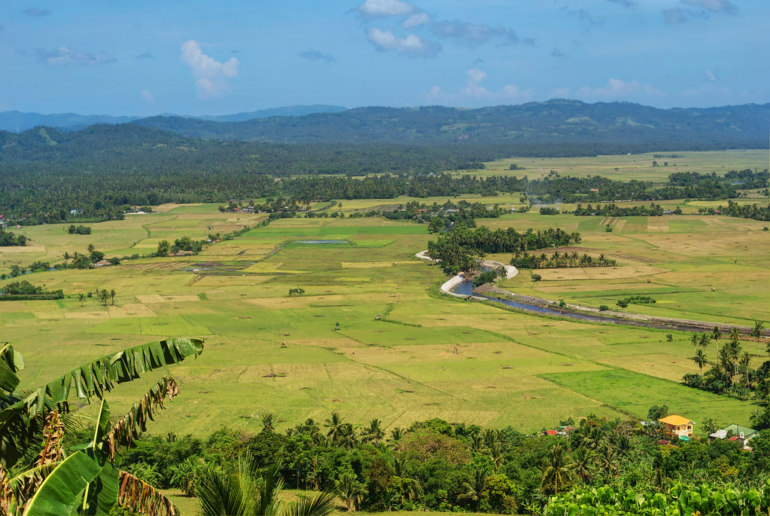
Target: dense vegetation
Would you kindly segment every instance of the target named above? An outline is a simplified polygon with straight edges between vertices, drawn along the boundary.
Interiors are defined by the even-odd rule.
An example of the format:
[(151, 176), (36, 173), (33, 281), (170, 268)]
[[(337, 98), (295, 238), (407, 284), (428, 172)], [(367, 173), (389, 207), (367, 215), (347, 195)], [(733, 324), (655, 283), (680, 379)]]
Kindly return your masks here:
[[(728, 336), (724, 336), (719, 327), (715, 327), (712, 333), (693, 334), (691, 341), (695, 349), (695, 355), (691, 358), (700, 370), (700, 374), (688, 374), (683, 377), (683, 383), (688, 386), (720, 394), (724, 394), (744, 400), (754, 398), (765, 403), (770, 401), (770, 360), (764, 362), (757, 368), (751, 368), (752, 357), (748, 350), (743, 349), (741, 342), (741, 335), (737, 328), (733, 329)], [(770, 428), (770, 405), (764, 414), (757, 412), (755, 424), (762, 428)], [(762, 335), (763, 323), (757, 321), (751, 335), (756, 338), (757, 354), (760, 354), (760, 339)], [(709, 360), (708, 349), (714, 344), (714, 359)], [(720, 346), (719, 341), (726, 337), (729, 339)], [(702, 369), (711, 366), (704, 374)], [(770, 344), (765, 350), (770, 351)]]
[(767, 147), (768, 120), (770, 105), (750, 105), (703, 109), (658, 109), (630, 103), (601, 103), (589, 104), (572, 100), (552, 100), (540, 103), (533, 102), (515, 106), (496, 106), (470, 110), (435, 106), (402, 109), (378, 107), (357, 108), (338, 113), (323, 113), (291, 118), (271, 118), (232, 123), (220, 123), (177, 117), (156, 117), (138, 120), (134, 124), (176, 132), (184, 135), (210, 139), (264, 141), (284, 143), (417, 143), (425, 145), (450, 144), (467, 145), (497, 143), (518, 144), (525, 143), (593, 143), (599, 141), (635, 148), (646, 146), (650, 151), (688, 150), (706, 146), (712, 149), (751, 145)]
[[(394, 428), (387, 435), (378, 419), (358, 426), (346, 421), (339, 413), (333, 413), (322, 424), (311, 419), (282, 433), (275, 431), (275, 417), (262, 415), (263, 431), (252, 436), (224, 427), (204, 439), (171, 435), (140, 440), (126, 456), (123, 466), (134, 474), (164, 488), (177, 487), (194, 495), (210, 469), (232, 469), (242, 456), (251, 457), (263, 470), (277, 464), (287, 487), (332, 491), (351, 509), (374, 511), (430, 509), (428, 510), (540, 514), (548, 502), (555, 508), (562, 502), (601, 487), (617, 493), (621, 500), (629, 488), (647, 499), (675, 496), (682, 488), (693, 489), (707, 482), (715, 493), (765, 487), (770, 469), (770, 432), (765, 432), (750, 442), (754, 453), (743, 451), (743, 442), (669, 441), (657, 425), (640, 426), (638, 421), (606, 421), (590, 416), (576, 424), (570, 420), (561, 422), (561, 436), (526, 436), (509, 427), (501, 430), (485, 429), (475, 425), (453, 424), (437, 419), (416, 423), (407, 429)], [(652, 417), (666, 416), (665, 407), (654, 407)], [(602, 503), (609, 504), (613, 498), (606, 493)], [(703, 422), (715, 429), (713, 421)]]
[(57, 290), (53, 292), (49, 292), (44, 286), (35, 286), (24, 280), (9, 283), (3, 286), (0, 292), (0, 301), (38, 300), (61, 299), (64, 297), (62, 290)]
[[(662, 216), (665, 212), (661, 206), (653, 203), (648, 207), (642, 206), (620, 207), (612, 203), (604, 205), (597, 205), (595, 208), (590, 204), (584, 207), (579, 203), (574, 212), (578, 216), (596, 216), (613, 217), (636, 216)], [(681, 208), (677, 207), (672, 213), (678, 215), (682, 214)]]
[(437, 241), (428, 242), (428, 255), (433, 259), (439, 261), (445, 272), (452, 274), (462, 271), (468, 271), (476, 268), (476, 257), (482, 257), (488, 253), (523, 252), (551, 247), (559, 247), (581, 242), (580, 233), (567, 233), (560, 229), (550, 228), (544, 231), (528, 229), (525, 233), (518, 233), (514, 228), (500, 229), (493, 231), (484, 226), (480, 227), (474, 231), (461, 224), (455, 226), (449, 231), (440, 235)]
[(0, 226), (0, 246), (26, 246), (26, 242), (27, 238), (23, 235), (18, 235), (18, 236), (11, 232), (6, 231)]
[(761, 206), (757, 204), (749, 205), (742, 205), (728, 200), (728, 206), (724, 207), (720, 205), (716, 209), (712, 208), (699, 208), (699, 214), (713, 215), (720, 214), (734, 217), (747, 218), (764, 221), (770, 221), (770, 206)]
[[(543, 180), (500, 176), (477, 178), (472, 176), (452, 177), (440, 171), (480, 169), (480, 163), (510, 156), (587, 156), (625, 152), (627, 148), (611, 144), (536, 143), (423, 146), (395, 144), (361, 145), (292, 145), (234, 141), (201, 140), (130, 124), (118, 125), (96, 125), (74, 133), (41, 127), (21, 133), (0, 132), (0, 204), (7, 219), (26, 224), (61, 222), (87, 222), (121, 218), (125, 212), (140, 206), (152, 206), (167, 202), (236, 202), (255, 198), (283, 196), (303, 203), (315, 200), (389, 198), (405, 195), (416, 197), (523, 192), (533, 203), (638, 200), (649, 201), (680, 198), (728, 199), (738, 197), (738, 188), (767, 186), (767, 172), (730, 171), (724, 177), (696, 174), (673, 174), (670, 183), (660, 185), (637, 181), (623, 182), (597, 177), (582, 178), (560, 177), (557, 173)], [(273, 177), (287, 178), (276, 182)]]
[(72, 234), (87, 235), (91, 234), (91, 228), (87, 226), (80, 225), (76, 226), (74, 224), (69, 226), (68, 231), (69, 234)]
[(591, 256), (587, 254), (579, 255), (576, 251), (560, 253), (557, 251), (548, 256), (544, 253), (538, 255), (516, 250), (509, 264), (518, 268), (532, 269), (586, 267), (611, 267), (617, 264), (616, 260), (606, 257), (602, 254), (597, 258)]

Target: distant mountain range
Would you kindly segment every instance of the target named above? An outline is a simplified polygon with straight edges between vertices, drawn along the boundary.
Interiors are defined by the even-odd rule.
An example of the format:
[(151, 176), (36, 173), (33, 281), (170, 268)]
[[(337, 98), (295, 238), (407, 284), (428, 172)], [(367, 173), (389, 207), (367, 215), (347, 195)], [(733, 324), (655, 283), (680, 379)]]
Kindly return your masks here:
[(435, 106), (414, 108), (364, 107), (333, 113), (317, 113), (290, 118), (282, 117), (254, 119), (238, 122), (219, 122), (188, 118), (161, 116), (135, 120), (133, 124), (174, 132), (182, 135), (206, 139), (254, 141), (281, 143), (328, 144), (337, 143), (389, 143), (430, 145), (465, 144), (599, 143), (606, 144), (642, 144), (659, 143), (668, 147), (675, 143), (721, 146), (767, 146), (770, 132), (770, 104), (759, 105), (753, 104), (711, 108), (661, 109), (629, 103), (599, 103), (591, 104), (569, 100), (552, 100), (546, 102), (468, 109)]
[[(24, 113), (17, 111), (0, 112), (0, 130), (15, 132), (21, 132), (39, 126), (45, 126), (65, 130), (79, 130), (94, 124), (118, 124), (127, 123), (143, 118), (136, 116), (84, 115), (72, 113), (54, 114)], [(196, 117), (175, 115), (163, 115), (168, 117), (188, 119), (192, 118), (215, 122), (241, 122), (254, 119), (273, 117), (294, 117), (317, 113), (333, 113), (345, 111), (345, 106), (319, 105), (303, 105), (272, 108), (250, 112), (245, 112), (229, 115)]]
[[(106, 124), (125, 131), (98, 131), (88, 138), (110, 137), (112, 145), (121, 133), (132, 142), (138, 137), (153, 139), (163, 132), (196, 139), (266, 143), (322, 145), (391, 144), (430, 146), (463, 145), (527, 146), (536, 145), (618, 145), (629, 148), (680, 149), (767, 148), (770, 131), (770, 104), (752, 104), (711, 108), (661, 109), (630, 103), (587, 103), (569, 100), (553, 100), (545, 102), (469, 109), (435, 106), (411, 108), (366, 107), (347, 110), (343, 107), (322, 105), (285, 107), (233, 115), (202, 117), (159, 116), (147, 118), (73, 115), (38, 115), (13, 112), (0, 113), (0, 127), (18, 134), (23, 127), (46, 125), (67, 133), (74, 133), (92, 124)], [(157, 130), (149, 133), (133, 131), (128, 128)], [(54, 140), (70, 140), (62, 135)]]

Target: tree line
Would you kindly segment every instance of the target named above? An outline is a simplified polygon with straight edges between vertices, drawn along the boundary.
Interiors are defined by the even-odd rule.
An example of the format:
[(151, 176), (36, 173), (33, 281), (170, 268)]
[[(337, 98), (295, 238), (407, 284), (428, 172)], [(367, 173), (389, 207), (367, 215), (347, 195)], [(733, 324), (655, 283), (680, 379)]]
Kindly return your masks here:
[(522, 252), (550, 247), (560, 247), (569, 245), (573, 243), (580, 243), (581, 237), (578, 232), (568, 233), (559, 228), (535, 231), (529, 228), (525, 233), (518, 233), (514, 228), (500, 229), (493, 231), (484, 226), (473, 230), (461, 224), (457, 224), (450, 231), (439, 235), (438, 239), (428, 243), (428, 256), (440, 262), (442, 269), (449, 274), (455, 274), (461, 271), (468, 271), (476, 268), (476, 259), (490, 253)]

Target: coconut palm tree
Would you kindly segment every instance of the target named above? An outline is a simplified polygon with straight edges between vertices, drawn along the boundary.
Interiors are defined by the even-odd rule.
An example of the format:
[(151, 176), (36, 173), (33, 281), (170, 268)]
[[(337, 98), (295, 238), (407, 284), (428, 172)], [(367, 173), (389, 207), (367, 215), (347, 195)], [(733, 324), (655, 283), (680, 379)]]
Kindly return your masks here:
[(279, 494), (283, 486), (283, 480), (280, 475), (282, 461), (278, 460), (261, 473), (254, 458), (244, 454), (238, 459), (237, 469), (231, 470), (220, 469), (211, 467), (200, 472), (196, 493), (199, 500), (201, 516), (329, 516), (334, 510), (334, 493), (324, 493), (311, 497), (302, 498), (298, 501), (286, 504), (279, 499)]
[(696, 347), (699, 345), (700, 336), (697, 333), (693, 333), (691, 337), (691, 342), (695, 348)]
[(86, 295), (83, 293), (79, 293), (78, 295), (78, 299), (81, 303), (81, 308), (84, 304), (84, 302), (86, 298)]
[(481, 453), (485, 450), (486, 446), (483, 437), (479, 434), (473, 434), (470, 438), (469, 445), (471, 450), (476, 453)]
[(572, 455), (574, 467), (574, 474), (584, 482), (590, 482), (592, 478), (594, 470), (595, 455), (593, 451), (586, 447), (581, 446), (576, 449)]
[(708, 363), (707, 360), (707, 355), (703, 349), (697, 349), (695, 356), (691, 358), (699, 368), (702, 375), (702, 370), (704, 366)]
[[(704, 333), (700, 335), (700, 346), (704, 348), (708, 347), (708, 344), (709, 346), (711, 340), (711, 336), (706, 333)], [(717, 353), (718, 351), (718, 341), (717, 343)]]
[(359, 482), (355, 473), (351, 471), (344, 471), (335, 481), (335, 492), (345, 504), (348, 512), (354, 511), (361, 498), (366, 492), (365, 486)]
[(484, 490), (486, 490), (488, 474), (487, 470), (479, 468), (475, 470), (473, 476), (468, 481), (464, 482), (462, 486), (465, 492), (458, 497), (460, 500), (469, 500), (473, 507), (475, 512), (478, 512), (480, 507)]
[(272, 432), (275, 430), (274, 426), (275, 418), (274, 414), (270, 413), (266, 413), (262, 417), (263, 432)]
[(723, 337), (723, 335), (719, 326), (715, 326), (712, 331), (711, 338), (716, 341), (717, 341)]
[(740, 359), (740, 365), (744, 372), (746, 376), (746, 383), (749, 388), (750, 386), (750, 382), (749, 373), (750, 369), (751, 357), (748, 352), (744, 352)]
[(544, 491), (551, 491), (555, 494), (558, 494), (560, 489), (564, 489), (571, 481), (573, 477), (574, 464), (571, 458), (565, 450), (562, 444), (556, 444), (551, 448), (549, 453), (545, 460), (543, 474), (541, 481), (541, 488)]
[(391, 437), (390, 441), (393, 443), (397, 442), (403, 437), (404, 433), (403, 429), (400, 428), (400, 427), (396, 427), (391, 430)]
[(764, 323), (762, 322), (756, 321), (753, 329), (751, 333), (751, 336), (756, 338), (757, 339), (757, 343), (758, 353), (759, 355), (759, 343), (762, 336), (763, 326), (764, 328)]
[(336, 444), (342, 436), (344, 430), (343, 429), (345, 424), (343, 419), (336, 410), (335, 412), (332, 412), (331, 417), (325, 420), (325, 425), (328, 429), (327, 436), (332, 442)]
[(608, 477), (612, 475), (617, 470), (618, 456), (617, 449), (608, 443), (604, 443), (603, 445), (597, 453), (597, 460), (599, 469)]
[(365, 442), (372, 442), (376, 445), (378, 445), (385, 435), (384, 429), (382, 431), (381, 421), (378, 419), (372, 419), (370, 422), (368, 427), (362, 432), (362, 437)]
[(738, 327), (733, 327), (730, 332), (729, 337), (731, 340), (736, 341), (740, 340), (740, 335), (741, 335), (740, 331)]

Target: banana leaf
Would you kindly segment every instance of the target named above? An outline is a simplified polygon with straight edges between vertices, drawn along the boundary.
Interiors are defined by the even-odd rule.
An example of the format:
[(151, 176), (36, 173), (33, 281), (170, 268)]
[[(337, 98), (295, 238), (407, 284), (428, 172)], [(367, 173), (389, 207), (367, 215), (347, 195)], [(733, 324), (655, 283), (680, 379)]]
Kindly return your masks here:
[(101, 473), (102, 469), (93, 459), (83, 452), (77, 452), (60, 463), (46, 478), (36, 493), (30, 500), (24, 511), (24, 516), (62, 516), (69, 515), (75, 512), (82, 499), (83, 493), (89, 483), (93, 481)]

